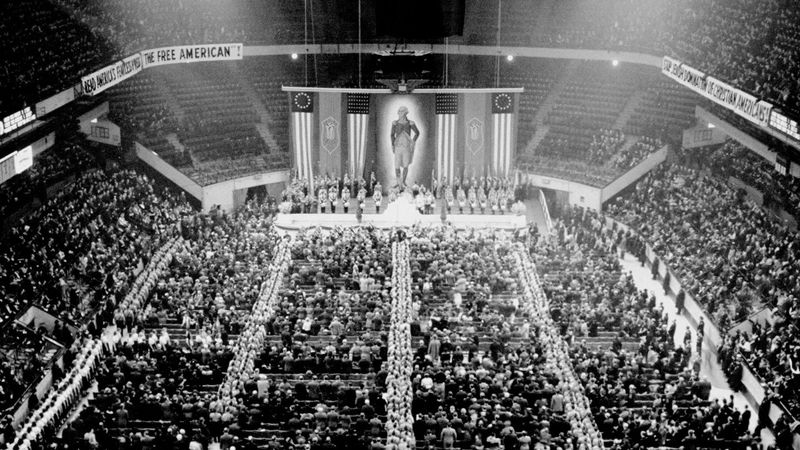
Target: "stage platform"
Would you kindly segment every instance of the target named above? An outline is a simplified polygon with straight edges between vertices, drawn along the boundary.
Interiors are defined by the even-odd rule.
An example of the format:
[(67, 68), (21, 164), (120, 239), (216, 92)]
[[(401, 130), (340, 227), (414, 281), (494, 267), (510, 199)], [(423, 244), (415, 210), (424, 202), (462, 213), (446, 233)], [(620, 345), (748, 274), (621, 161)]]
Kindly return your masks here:
[[(351, 208), (349, 213), (278, 214), (274, 225), (279, 229), (290, 231), (306, 228), (317, 227), (329, 228), (362, 225), (371, 225), (378, 228), (411, 227), (415, 225), (426, 226), (437, 226), (442, 224), (440, 213), (440, 207), (436, 207), (433, 214), (421, 214), (414, 205), (410, 194), (403, 194), (395, 201), (386, 205), (385, 210), (379, 214), (363, 214), (361, 222), (357, 220), (354, 208), (355, 201), (351, 202)], [(527, 224), (526, 217), (509, 213), (496, 215), (472, 214), (447, 214), (448, 223), (459, 229), (476, 228), (487, 228), (507, 230), (515, 230), (525, 228)], [(374, 205), (369, 202), (366, 207), (366, 211), (375, 211)]]

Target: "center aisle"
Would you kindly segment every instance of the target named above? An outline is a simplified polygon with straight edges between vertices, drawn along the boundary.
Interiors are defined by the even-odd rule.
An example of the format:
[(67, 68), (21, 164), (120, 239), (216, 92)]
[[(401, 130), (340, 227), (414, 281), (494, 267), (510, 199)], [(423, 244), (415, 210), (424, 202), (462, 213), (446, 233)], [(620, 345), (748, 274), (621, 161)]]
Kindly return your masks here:
[(258, 297), (236, 343), (232, 347), (233, 358), (229, 364), (226, 377), (219, 389), (219, 400), (221, 405), (226, 408), (235, 403), (235, 397), (237, 393), (242, 392), (245, 384), (252, 375), (255, 367), (255, 354), (260, 352), (266, 338), (266, 331), (265, 324), (273, 317), (278, 298), (278, 292), (290, 263), (289, 238), (280, 240), (272, 263), (269, 268), (268, 279), (263, 283)]
[(561, 381), (557, 387), (564, 399), (566, 416), (572, 426), (572, 432), (578, 439), (580, 448), (603, 448), (603, 442), (590, 409), (590, 402), (584, 394), (584, 390), (576, 375), (570, 359), (569, 347), (560, 334), (557, 326), (550, 314), (550, 305), (537, 276), (536, 267), (532, 262), (528, 253), (519, 246), (515, 253), (515, 257), (523, 296), (521, 304), (522, 311), (528, 314), (534, 328), (539, 330), (538, 338), (543, 345), (546, 358), (551, 369)]
[(411, 284), (409, 257), (409, 246), (406, 241), (392, 243), (392, 304), (387, 363), (386, 395), (388, 400), (386, 428), (387, 429), (387, 448), (415, 448), (415, 439), (412, 427), (413, 423), (412, 406), (413, 394), (411, 381), (412, 369), (411, 330), (410, 324), (412, 317)]

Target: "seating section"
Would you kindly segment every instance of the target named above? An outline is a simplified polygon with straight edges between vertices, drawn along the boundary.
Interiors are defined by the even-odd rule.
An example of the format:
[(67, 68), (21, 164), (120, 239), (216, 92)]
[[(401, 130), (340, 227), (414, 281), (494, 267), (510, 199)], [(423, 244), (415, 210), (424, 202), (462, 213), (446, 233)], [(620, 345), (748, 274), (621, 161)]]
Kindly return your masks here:
[(548, 371), (543, 343), (533, 338), (531, 325), (521, 310), (509, 241), (498, 240), (489, 232), (456, 232), (451, 229), (436, 230), (420, 230), (411, 241), (411, 262), (414, 302), (419, 317), (411, 325), (413, 347), (415, 351), (412, 381), (415, 394), (412, 407), (416, 420), (413, 427), (418, 448), (466, 448), (507, 446), (562, 445), (571, 440), (569, 416), (564, 416), (563, 396), (557, 393), (560, 380)]
[[(579, 68), (577, 73), (569, 80), (553, 109), (545, 120), (545, 124), (552, 127), (546, 142), (566, 140), (569, 152), (585, 150), (591, 140), (592, 130), (611, 128), (637, 86), (636, 81), (631, 71), (622, 71), (616, 70), (606, 63), (585, 63)], [(574, 156), (567, 153), (565, 157)], [(579, 132), (572, 132), (575, 128)], [(584, 134), (579, 134), (582, 129)]]
[(700, 160), (717, 174), (722, 177), (732, 176), (761, 192), (764, 196), (764, 206), (768, 208), (781, 208), (790, 214), (796, 221), (800, 222), (800, 182), (795, 176), (782, 174), (776, 170), (775, 165), (769, 162), (746, 147), (733, 140), (729, 140), (720, 147), (709, 149), (705, 152), (698, 152)]
[(282, 148), (289, 149), (289, 95), (281, 90), (282, 85), (304, 85), (304, 80), (302, 68), (302, 64), (286, 64), (286, 57), (262, 57), (245, 60), (241, 67), (255, 90), (269, 115), (269, 129), (274, 131), (277, 143)]
[(165, 136), (176, 133), (179, 126), (179, 121), (174, 115), (168, 99), (164, 97), (157, 85), (159, 79), (156, 74), (146, 71), (110, 89), (109, 94), (110, 99), (109, 120), (120, 126), (124, 133), (134, 136), (135, 140), (154, 152), (171, 165), (179, 169), (191, 165), (190, 155), (186, 152), (181, 152), (167, 140)]
[[(749, 182), (759, 178), (758, 164), (750, 165), (747, 157), (729, 159), (730, 154), (741, 150), (737, 144), (727, 143), (716, 152), (688, 151), (684, 157), (684, 165), (666, 166), (653, 172), (639, 182), (634, 190), (607, 204), (607, 212), (638, 230), (679, 277), (683, 287), (708, 313), (720, 329), (726, 329), (747, 319), (751, 314), (769, 307), (777, 319), (775, 325), (758, 327), (753, 333), (743, 333), (726, 343), (723, 360), (726, 367), (734, 368), (740, 349), (759, 376), (772, 387), (778, 398), (794, 411), (799, 409), (792, 394), (796, 381), (797, 356), (794, 352), (797, 334), (794, 330), (797, 314), (795, 274), (800, 267), (794, 250), (798, 239), (797, 232), (788, 228), (770, 213), (746, 200), (744, 191), (729, 186), (727, 175), (751, 171)], [(731, 369), (732, 385), (741, 382), (741, 373)]]
[[(64, 334), (59, 333), (58, 339), (63, 341), (63, 345), (49, 338), (47, 330), (43, 328), (36, 330), (13, 321), (2, 328), (3, 339), (0, 345), (0, 409), (6, 410), (13, 406), (21, 397), (30, 384), (40, 376), (43, 368), (48, 366), (63, 346), (71, 343), (71, 336), (68, 331)], [(58, 330), (64, 330), (59, 324)]]
[[(708, 310), (717, 324), (723, 328), (739, 322), (771, 301), (777, 293), (769, 293), (766, 280), (762, 278), (769, 269), (765, 267), (758, 269), (756, 257), (765, 257), (770, 250), (765, 249), (755, 254), (749, 254), (740, 234), (749, 230), (761, 239), (774, 240), (783, 234), (778, 224), (772, 223), (765, 213), (744, 203), (741, 193), (728, 186), (726, 180), (705, 176), (702, 172), (682, 166), (665, 166), (654, 171), (638, 182), (635, 190), (618, 198), (607, 204), (608, 213), (635, 227), (653, 246), (656, 252), (664, 257), (667, 264), (680, 273), (683, 286)], [(695, 248), (703, 248), (704, 252), (697, 252)]]
[(0, 186), (0, 215), (4, 222), (12, 220), (23, 207), (30, 205), (36, 197), (45, 202), (47, 198), (47, 188), (89, 169), (96, 165), (96, 161), (92, 155), (84, 146), (63, 142), (35, 156), (31, 168), (24, 172), (12, 178)]
[[(566, 78), (553, 86), (544, 103), (544, 117), (525, 125), (520, 121), (520, 136), (532, 133), (537, 136), (524, 142), (532, 151), (518, 155), (518, 163), (527, 170), (542, 175), (552, 176), (598, 187), (604, 187), (668, 142), (679, 145), (682, 131), (692, 122), (696, 98), (679, 94), (673, 95), (675, 88), (682, 89), (676, 83), (664, 79), (658, 71), (643, 67), (614, 67), (608, 63), (584, 62), (562, 74)], [(526, 116), (521, 108), (521, 118)]]
[(387, 358), (387, 332), (389, 324), (389, 289), (385, 288), (386, 280), (391, 278), (391, 254), (387, 235), (379, 230), (355, 229), (336, 231), (306, 230), (300, 234), (292, 245), (292, 263), (279, 293), (280, 303), (266, 325), (267, 335), (264, 347), (256, 360), (257, 375), (250, 383), (258, 390), (245, 396), (246, 403), (259, 412), (242, 432), (253, 435), (255, 443), (263, 445), (273, 440), (296, 446), (319, 445), (331, 440), (339, 449), (347, 441), (360, 449), (374, 442), (385, 442), (386, 434), (383, 425), (386, 419), (385, 384), (387, 373), (382, 367)]
[(643, 137), (632, 145), (623, 148), (617, 155), (614, 163), (621, 171), (626, 171), (634, 167), (650, 155), (659, 150), (664, 146), (664, 142), (657, 138)]
[[(179, 215), (192, 209), (177, 196), (168, 191), (156, 190), (150, 180), (129, 170), (110, 172), (91, 170), (78, 175), (74, 181), (65, 185), (52, 197), (18, 224), (14, 224), (3, 238), (4, 251), (0, 256), (0, 296), (3, 300), (0, 322), (6, 323), (22, 309), (32, 303), (69, 322), (83, 324), (98, 320), (101, 324), (114, 304), (107, 301), (124, 295), (137, 268), (148, 261), (152, 252), (174, 232), (174, 225)], [(18, 382), (27, 387), (42, 375), (41, 369), (48, 365), (42, 362), (33, 369), (18, 373)], [(19, 390), (12, 387), (0, 401), (7, 407), (18, 399)], [(91, 325), (89, 331), (97, 331), (96, 325)], [(25, 348), (10, 349), (18, 353)], [(44, 357), (46, 352), (42, 351), (39, 357)]]
[(650, 81), (643, 91), (643, 96), (631, 118), (623, 129), (627, 135), (648, 136), (665, 140), (674, 140), (680, 137), (683, 131), (691, 126), (693, 122), (695, 106), (701, 102), (700, 96), (669, 79), (660, 77)]
[[(800, 9), (790, 2), (770, 0), (756, 9), (748, 0), (737, 0), (719, 7), (715, 4), (693, 0), (646, 0), (633, 5), (624, 0), (595, 1), (509, 0), (500, 9), (490, 3), (471, 0), (467, 2), (463, 36), (450, 39), (449, 44), (501, 45), (612, 50), (672, 56), (722, 80), (783, 107), (793, 115), (797, 115), (800, 86), (794, 76), (800, 63), (797, 44)], [(4, 71), (6, 83), (22, 84), (25, 89), (6, 92), (3, 97), (13, 106), (36, 102), (53, 90), (68, 87), (84, 74), (117, 56), (127, 55), (145, 48), (192, 43), (243, 42), (250, 44), (327, 43), (354, 43), (360, 39), (372, 43), (394, 43), (384, 36), (377, 36), (373, 27), (360, 27), (348, 3), (321, 4), (309, 9), (294, 3), (247, 0), (201, 1), (188, 4), (159, 0), (148, 1), (146, 5), (122, 1), (46, 0), (25, 0), (6, 16), (14, 19), (3, 23), (3, 37), (15, 51)], [(307, 32), (304, 18), (312, 25)], [(364, 15), (372, 14), (372, 8), (366, 8)], [(175, 17), (181, 17), (180, 25), (176, 27)], [(501, 27), (497, 30), (499, 9)], [(50, 24), (45, 31), (41, 23)]]
[(237, 416), (236, 410), (217, 408), (218, 392), (233, 354), (231, 348), (259, 293), (260, 282), (269, 268), (278, 237), (269, 226), (272, 211), (267, 205), (252, 201), (229, 216), (193, 215), (182, 220), (183, 244), (173, 251), (173, 259), (148, 297), (143, 299), (140, 310), (118, 310), (114, 317), (116, 332), (108, 340), (115, 348), (115, 356), (107, 359), (97, 378), (98, 391), (80, 417), (67, 428), (62, 441), (83, 446), (91, 442), (86, 433), (91, 432), (103, 448), (111, 448), (110, 444), (133, 439), (140, 445), (154, 442), (199, 441), (206, 447), (212, 439), (221, 440), (225, 430), (244, 424), (244, 414)]
[(558, 60), (530, 59), (515, 60), (508, 71), (504, 70), (501, 74), (501, 85), (512, 87), (523, 87), (524, 91), (519, 97), (518, 122), (518, 132), (517, 139), (519, 143), (528, 143), (535, 133), (534, 117), (559, 78), (564, 73), (564, 63)]
[[(111, 118), (134, 135), (139, 142), (201, 185), (210, 184), (255, 173), (288, 168), (288, 154), (283, 151), (270, 152), (259, 127), (263, 126), (277, 130), (281, 123), (262, 124), (254, 100), (247, 97), (243, 87), (234, 77), (234, 65), (222, 63), (210, 63), (199, 66), (174, 66), (139, 75), (112, 90)], [(288, 148), (287, 137), (278, 143), (280, 148)], [(279, 117), (288, 117), (288, 113)], [(289, 136), (285, 131), (282, 136)]]
[[(631, 448), (638, 444), (653, 448), (685, 446), (693, 440), (703, 448), (746, 448), (751, 438), (748, 430), (750, 413), (743, 414), (735, 408), (731, 399), (709, 401), (712, 383), (698, 378), (689, 361), (698, 359), (699, 348), (691, 346), (691, 335), (687, 329), (683, 342), (675, 342), (676, 325), (667, 323), (667, 316), (653, 294), (637, 289), (630, 274), (622, 273), (618, 258), (619, 250), (641, 248), (641, 243), (629, 233), (599, 225), (597, 214), (580, 208), (571, 208), (564, 211), (557, 232), (563, 237), (567, 229), (572, 230), (566, 239), (547, 241), (535, 250), (537, 265), (547, 294), (551, 301), (553, 319), (561, 325), (562, 334), (572, 342), (571, 353), (573, 364), (591, 402), (593, 414), (606, 442), (606, 448)], [(661, 434), (649, 429), (651, 421), (677, 424)], [(714, 423), (710, 429), (705, 422)]]
[(0, 116), (5, 117), (65, 89), (72, 87), (80, 81), (80, 77), (106, 64), (113, 56), (113, 47), (106, 41), (97, 37), (84, 25), (47, 0), (21, 0), (8, 5), (0, 21), (0, 33), (3, 43), (3, 66), (0, 70), (0, 86), (4, 86), (0, 99)]

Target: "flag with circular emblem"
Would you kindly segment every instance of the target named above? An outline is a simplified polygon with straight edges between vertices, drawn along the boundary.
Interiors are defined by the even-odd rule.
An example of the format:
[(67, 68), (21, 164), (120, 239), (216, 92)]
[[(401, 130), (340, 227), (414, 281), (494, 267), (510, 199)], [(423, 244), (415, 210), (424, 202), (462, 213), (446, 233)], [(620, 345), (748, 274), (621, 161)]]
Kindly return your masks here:
[(495, 176), (505, 177), (508, 176), (512, 163), (514, 135), (514, 98), (513, 94), (501, 92), (492, 94), (491, 102), (492, 108), (492, 169)]
[(292, 138), (294, 153), (294, 168), (298, 178), (313, 181), (312, 146), (313, 128), (314, 94), (309, 92), (300, 92), (290, 92), (290, 104), (292, 120)]

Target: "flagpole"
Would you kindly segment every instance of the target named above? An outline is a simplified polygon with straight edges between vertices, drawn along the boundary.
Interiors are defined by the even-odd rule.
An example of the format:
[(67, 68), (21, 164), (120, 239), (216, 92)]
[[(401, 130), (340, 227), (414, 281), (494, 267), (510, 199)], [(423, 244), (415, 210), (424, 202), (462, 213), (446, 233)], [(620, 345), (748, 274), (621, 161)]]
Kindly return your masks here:
[(305, 86), (309, 86), (308, 81), (308, 0), (304, 0), (304, 44), (305, 48), (304, 61), (304, 70)]
[(358, 87), (361, 88), (362, 86), (362, 26), (361, 22), (362, 18), (362, 9), (361, 0), (358, 0)]

